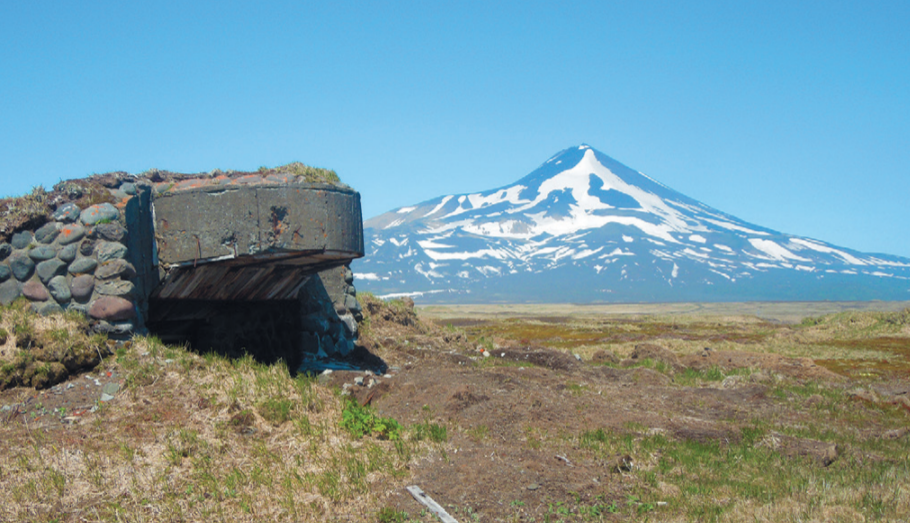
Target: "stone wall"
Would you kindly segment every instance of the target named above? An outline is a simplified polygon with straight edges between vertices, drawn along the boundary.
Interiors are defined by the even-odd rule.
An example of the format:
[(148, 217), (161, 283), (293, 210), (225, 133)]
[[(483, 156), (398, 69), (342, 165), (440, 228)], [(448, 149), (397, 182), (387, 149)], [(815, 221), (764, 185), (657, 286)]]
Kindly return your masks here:
[[(135, 184), (125, 183), (116, 191), (123, 196), (118, 204), (100, 203), (83, 209), (72, 203), (67, 203), (54, 210), (52, 219), (36, 230), (24, 230), (13, 234), (9, 242), (0, 244), (0, 303), (6, 305), (22, 295), (28, 299), (36, 312), (46, 315), (67, 310), (80, 312), (91, 317), (95, 331), (125, 336), (142, 329), (143, 321), (140, 309), (152, 283), (149, 279), (150, 269), (150, 214), (147, 191), (140, 193)], [(135, 260), (142, 260), (144, 270), (137, 271)]]

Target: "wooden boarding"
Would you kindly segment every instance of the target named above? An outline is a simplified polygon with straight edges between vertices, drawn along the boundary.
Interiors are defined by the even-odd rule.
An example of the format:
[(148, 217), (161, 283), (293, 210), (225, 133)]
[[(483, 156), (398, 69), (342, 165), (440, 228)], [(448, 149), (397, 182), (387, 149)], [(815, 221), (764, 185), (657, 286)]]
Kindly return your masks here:
[(439, 518), (444, 523), (458, 523), (456, 519), (449, 515), (444, 509), (417, 486), (409, 486), (405, 488), (417, 501), (425, 506)]

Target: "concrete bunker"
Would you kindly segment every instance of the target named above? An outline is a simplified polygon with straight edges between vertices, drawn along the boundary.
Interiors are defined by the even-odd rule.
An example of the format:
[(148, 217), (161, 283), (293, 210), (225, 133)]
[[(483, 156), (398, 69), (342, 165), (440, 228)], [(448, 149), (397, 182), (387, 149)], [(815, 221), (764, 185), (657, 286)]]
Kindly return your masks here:
[(359, 193), (345, 186), (301, 176), (295, 164), (267, 172), (194, 175), (155, 172), (137, 177), (118, 172), (101, 178), (111, 201), (82, 207), (71, 201), (51, 206), (47, 219), (36, 228), (16, 231), (0, 244), (0, 302), (7, 303), (22, 295), (31, 301), (34, 309), (44, 314), (75, 309), (91, 317), (93, 330), (122, 338), (147, 331), (169, 342), (186, 342), (199, 352), (212, 350), (234, 357), (248, 352), (262, 362), (286, 361), (292, 372), (328, 361), (350, 358), (355, 349), (358, 322), (362, 319), (348, 263), (364, 254)]

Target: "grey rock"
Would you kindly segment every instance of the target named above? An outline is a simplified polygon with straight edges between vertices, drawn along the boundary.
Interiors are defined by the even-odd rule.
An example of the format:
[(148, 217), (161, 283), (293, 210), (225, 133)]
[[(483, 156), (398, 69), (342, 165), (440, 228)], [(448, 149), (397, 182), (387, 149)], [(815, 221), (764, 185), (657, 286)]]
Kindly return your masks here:
[(92, 323), (92, 331), (96, 333), (103, 334), (108, 334), (113, 331), (113, 326), (108, 322), (101, 320)]
[(95, 243), (93, 240), (85, 240), (80, 246), (79, 253), (85, 256), (90, 256), (94, 253)]
[(95, 236), (108, 241), (117, 242), (121, 242), (126, 236), (127, 230), (118, 223), (106, 223), (98, 225), (94, 228), (94, 232)]
[(105, 280), (117, 277), (125, 279), (133, 278), (136, 274), (135, 268), (128, 261), (121, 259), (116, 259), (102, 265), (101, 267), (96, 270), (95, 275), (98, 279)]
[(88, 318), (88, 307), (85, 305), (76, 303), (71, 301), (71, 302), (67, 304), (66, 309), (68, 311), (77, 312)]
[(77, 224), (69, 224), (62, 228), (58, 237), (58, 243), (65, 245), (72, 244), (84, 238), (86, 233), (85, 228)]
[(5, 259), (13, 252), (13, 247), (8, 243), (4, 242), (0, 244), (0, 261)]
[(4, 305), (8, 305), (21, 295), (20, 287), (18, 282), (14, 280), (10, 280), (0, 284), (0, 304)]
[(109, 394), (105, 393), (102, 392), (100, 399), (101, 402), (108, 402), (114, 399), (114, 396)]
[(128, 195), (136, 195), (138, 191), (136, 186), (134, 183), (126, 182), (121, 185), (119, 189)]
[(68, 223), (76, 221), (79, 217), (81, 210), (78, 206), (71, 202), (65, 204), (57, 209), (54, 213), (53, 216), (55, 220)]
[(352, 271), (348, 266), (344, 266), (343, 269), (343, 274), (344, 282), (350, 285), (352, 284), (354, 279), (354, 275)]
[(54, 314), (58, 314), (63, 312), (63, 308), (58, 304), (54, 302), (49, 302), (38, 307), (38, 313), (42, 316), (49, 316)]
[(65, 276), (54, 276), (48, 283), (48, 289), (52, 297), (59, 303), (65, 303), (71, 300), (72, 294)]
[(133, 332), (135, 327), (133, 322), (129, 321), (124, 321), (120, 322), (116, 322), (112, 324), (112, 334), (124, 335), (129, 334)]
[(330, 325), (329, 333), (333, 340), (343, 339), (345, 337), (345, 333), (346, 327), (339, 321), (333, 321)]
[(101, 241), (97, 247), (97, 256), (100, 262), (102, 263), (116, 259), (124, 258), (127, 253), (127, 247), (121, 243), (115, 242), (109, 242)]
[(112, 395), (116, 394), (119, 390), (119, 384), (113, 382), (103, 384), (102, 388), (102, 392)]
[(6, 280), (10, 278), (11, 274), (11, 270), (9, 266), (6, 264), (0, 264), (0, 282), (6, 281)]
[(104, 203), (102, 204), (94, 205), (83, 210), (80, 216), (81, 222), (86, 225), (94, 225), (103, 221), (112, 221), (118, 219), (120, 214), (118, 209), (109, 203)]
[(70, 284), (72, 298), (77, 301), (84, 302), (89, 300), (93, 294), (95, 278), (90, 275), (81, 275), (75, 277)]
[(24, 251), (17, 251), (12, 254), (9, 259), (9, 263), (13, 276), (20, 281), (25, 281), (30, 278), (33, 273), (35, 267), (35, 263), (28, 256)]
[(309, 314), (302, 318), (302, 323), (301, 328), (305, 331), (315, 333), (319, 335), (325, 334), (329, 328), (329, 321), (323, 314)]
[(355, 346), (353, 341), (349, 339), (339, 339), (335, 346), (336, 353), (341, 356), (345, 356), (354, 350)]
[(90, 274), (94, 272), (98, 264), (95, 259), (86, 257), (84, 258), (80, 258), (74, 261), (69, 267), (69, 272), (73, 274)]
[(129, 281), (117, 279), (117, 280), (106, 281), (99, 284), (96, 288), (99, 294), (111, 296), (126, 297), (132, 295), (135, 289), (135, 287), (133, 283)]
[(35, 233), (35, 237), (38, 242), (44, 244), (51, 243), (56, 238), (60, 231), (56, 222), (49, 222), (38, 229)]
[(74, 244), (70, 244), (63, 248), (58, 252), (57, 257), (62, 261), (67, 263), (71, 263), (75, 259), (77, 252), (77, 246)]
[(67, 264), (56, 258), (38, 263), (36, 271), (42, 282), (47, 283), (52, 278), (56, 276), (66, 274)]
[(39, 282), (35, 280), (31, 280), (22, 285), (22, 294), (31, 301), (38, 301), (42, 302), (47, 300), (49, 296), (46, 288)]
[(356, 337), (357, 333), (357, 324), (352, 314), (344, 314), (338, 317), (345, 328), (345, 337)]
[(361, 312), (362, 310), (361, 306), (356, 298), (349, 294), (345, 296), (344, 305), (349, 311), (354, 312)]
[(320, 348), (317, 356), (324, 358), (335, 352), (334, 345), (334, 341), (330, 336), (326, 335), (320, 339)]
[(40, 245), (28, 251), (28, 256), (37, 262), (49, 260), (57, 256), (57, 249), (50, 245)]
[(16, 233), (12, 236), (11, 243), (13, 248), (18, 249), (24, 249), (33, 242), (34, 237), (30, 231), (25, 231)]

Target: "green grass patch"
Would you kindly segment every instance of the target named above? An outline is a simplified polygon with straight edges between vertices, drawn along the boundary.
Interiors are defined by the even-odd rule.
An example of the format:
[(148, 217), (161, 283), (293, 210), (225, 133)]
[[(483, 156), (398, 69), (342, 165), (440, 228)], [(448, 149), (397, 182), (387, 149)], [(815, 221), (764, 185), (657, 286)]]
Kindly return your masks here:
[(388, 417), (379, 417), (369, 405), (361, 406), (356, 400), (348, 398), (342, 412), (341, 427), (347, 431), (355, 438), (361, 438), (365, 436), (373, 436), (382, 439), (397, 440), (401, 438), (403, 428), (395, 419)]
[(425, 422), (417, 424), (412, 427), (412, 434), (415, 441), (429, 440), (435, 443), (442, 443), (448, 440), (447, 426), (426, 421)]

